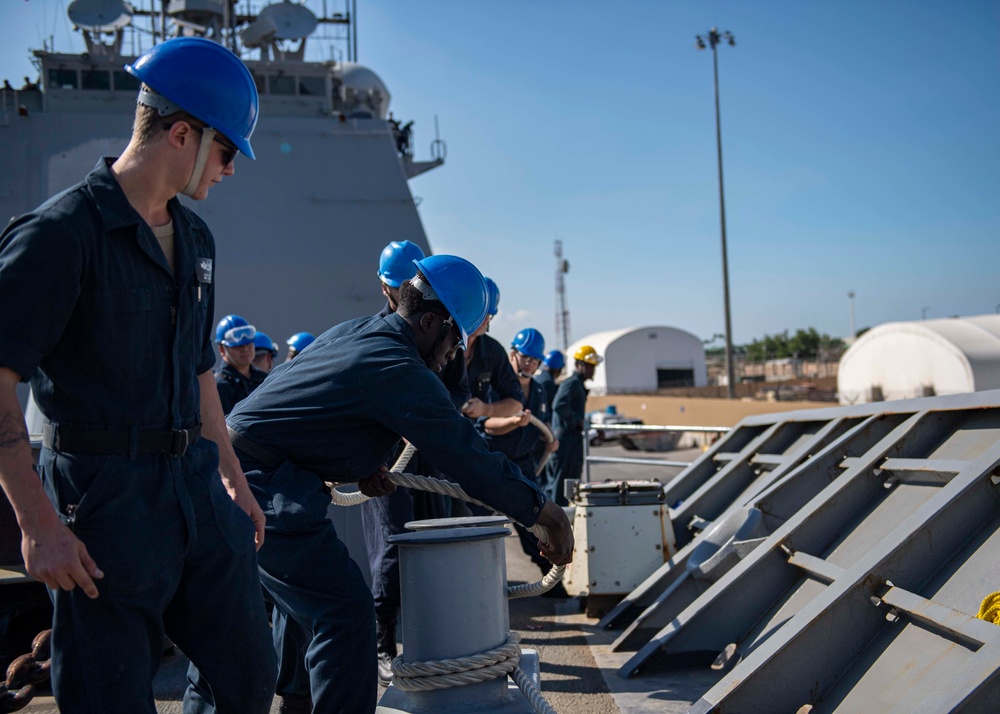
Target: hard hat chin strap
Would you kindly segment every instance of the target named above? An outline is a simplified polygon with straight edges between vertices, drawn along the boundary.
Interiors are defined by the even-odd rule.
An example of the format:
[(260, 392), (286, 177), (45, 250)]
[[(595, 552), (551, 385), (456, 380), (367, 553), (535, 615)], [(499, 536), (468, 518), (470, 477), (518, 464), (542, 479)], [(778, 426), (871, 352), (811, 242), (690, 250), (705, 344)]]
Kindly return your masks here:
[(201, 132), (201, 140), (192, 173), (188, 183), (182, 191), (183, 194), (192, 197), (196, 192), (201, 183), (216, 131), (210, 127), (205, 127)]

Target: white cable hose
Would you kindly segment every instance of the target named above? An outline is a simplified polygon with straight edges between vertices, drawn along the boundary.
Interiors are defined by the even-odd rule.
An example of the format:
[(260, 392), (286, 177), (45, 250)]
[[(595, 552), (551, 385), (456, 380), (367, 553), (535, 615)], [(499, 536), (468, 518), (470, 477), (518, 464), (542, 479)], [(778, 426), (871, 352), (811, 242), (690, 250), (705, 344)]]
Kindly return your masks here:
[(483, 653), (452, 659), (410, 663), (404, 662), (402, 656), (398, 656), (392, 661), (393, 685), (403, 691), (428, 691), (463, 686), (492, 680), (509, 674), (532, 706), (537, 714), (556, 714), (533, 681), (519, 666), (521, 652), (519, 646), (520, 636), (516, 633), (508, 631), (506, 641), (498, 647)]

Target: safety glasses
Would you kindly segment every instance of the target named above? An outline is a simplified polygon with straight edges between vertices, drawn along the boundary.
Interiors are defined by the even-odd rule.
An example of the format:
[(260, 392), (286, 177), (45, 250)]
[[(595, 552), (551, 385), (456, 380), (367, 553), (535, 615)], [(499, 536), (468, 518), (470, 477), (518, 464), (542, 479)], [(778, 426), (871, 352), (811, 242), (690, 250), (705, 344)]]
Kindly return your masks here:
[(249, 325), (244, 325), (231, 328), (224, 333), (223, 343), (227, 346), (239, 346), (251, 342), (256, 334), (255, 326)]
[(516, 355), (519, 361), (536, 368), (540, 365), (542, 360), (535, 357), (529, 356), (519, 351), (516, 351)]

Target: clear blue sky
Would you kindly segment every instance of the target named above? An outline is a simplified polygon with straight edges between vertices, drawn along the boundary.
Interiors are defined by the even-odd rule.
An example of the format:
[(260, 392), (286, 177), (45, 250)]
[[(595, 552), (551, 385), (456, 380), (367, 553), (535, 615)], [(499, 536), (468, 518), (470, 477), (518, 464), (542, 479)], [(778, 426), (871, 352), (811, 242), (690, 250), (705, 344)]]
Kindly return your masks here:
[[(562, 240), (571, 271), (565, 276), (573, 340), (594, 332), (642, 324), (677, 326), (706, 339), (724, 330), (711, 51), (695, 51), (694, 36), (715, 27), (735, 33), (737, 47), (719, 46), (723, 146), (734, 341), (741, 344), (761, 335), (811, 326), (839, 337), (849, 332), (849, 290), (855, 291), (856, 325), (996, 312), (1000, 300), (1000, 2), (982, 0), (692, 1), (579, 1), (358, 0), (360, 60), (380, 74), (392, 93), (396, 117), (415, 120), (417, 158), (427, 158), (436, 114), (448, 147), (448, 164), (410, 182), (432, 247), (468, 257), (499, 283), (503, 298), (493, 334), (506, 343), (520, 327), (535, 326), (554, 342), (554, 239)], [(59, 50), (72, 45), (59, 0), (0, 0), (0, 60), (14, 83), (30, 71), (24, 46), (54, 32)]]

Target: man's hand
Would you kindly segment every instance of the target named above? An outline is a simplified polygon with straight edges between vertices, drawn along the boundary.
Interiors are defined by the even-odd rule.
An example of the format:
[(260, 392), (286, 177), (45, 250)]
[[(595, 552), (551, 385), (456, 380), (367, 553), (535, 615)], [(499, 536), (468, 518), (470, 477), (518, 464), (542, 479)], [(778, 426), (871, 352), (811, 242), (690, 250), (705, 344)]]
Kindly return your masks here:
[(22, 539), (22, 552), (27, 572), (53, 589), (72, 590), (79, 585), (88, 597), (97, 598), (99, 593), (93, 579), (100, 579), (105, 576), (90, 556), (84, 544), (51, 512), (43, 517), (44, 523), (25, 530)]
[(563, 509), (550, 499), (545, 504), (536, 523), (542, 526), (548, 531), (548, 543), (543, 543), (540, 539), (541, 554), (552, 563), (556, 565), (564, 565), (569, 563), (573, 560), (574, 537), (571, 525)]
[(462, 407), (462, 414), (468, 418), (475, 419), (487, 416), (488, 408), (487, 404), (481, 400), (475, 397), (471, 397)]
[(555, 438), (551, 444), (547, 444), (545, 449), (546, 453), (552, 453), (558, 450), (559, 446), (559, 440)]
[(264, 542), (265, 526), (266, 520), (262, 510), (250, 490), (245, 478), (233, 485), (226, 479), (222, 479), (230, 496), (239, 507), (250, 516), (255, 528), (255, 534), (254, 538), (256, 547), (258, 551)]
[(396, 485), (389, 479), (387, 466), (383, 465), (374, 473), (358, 481), (359, 490), (365, 495), (371, 498), (379, 497), (391, 494), (396, 490)]
[(530, 410), (526, 409), (520, 414), (511, 418), (515, 420), (515, 426), (519, 428), (527, 426), (530, 422), (531, 415)]

